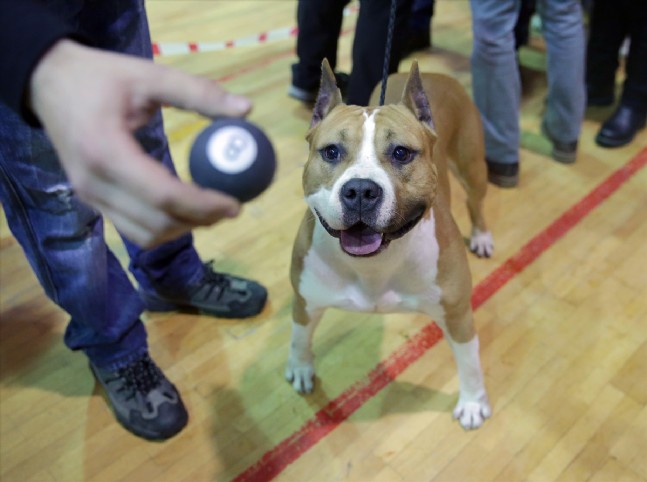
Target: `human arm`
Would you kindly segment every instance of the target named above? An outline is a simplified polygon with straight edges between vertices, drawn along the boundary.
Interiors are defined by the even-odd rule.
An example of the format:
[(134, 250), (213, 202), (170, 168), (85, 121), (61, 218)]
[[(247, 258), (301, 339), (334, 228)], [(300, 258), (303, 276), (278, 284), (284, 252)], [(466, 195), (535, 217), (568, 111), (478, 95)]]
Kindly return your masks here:
[(183, 183), (158, 162), (144, 153), (132, 134), (163, 104), (194, 110), (210, 117), (219, 115), (244, 116), (252, 106), (247, 99), (227, 93), (215, 83), (160, 66), (148, 61), (92, 49), (70, 40), (78, 38), (76, 32), (40, 3), (32, 0), (0, 0), (0, 99), (34, 126), (42, 124), (58, 153), (62, 167), (79, 197), (105, 214), (125, 236), (144, 247), (149, 247), (178, 236), (198, 226), (210, 225), (225, 217), (235, 216), (241, 207), (237, 201), (226, 195)]
[(152, 114), (164, 103), (212, 117), (220, 115), (237, 116), (245, 115), (252, 106), (246, 98), (229, 94), (213, 82), (143, 60), (88, 48), (69, 40), (59, 40), (47, 53), (38, 64), (31, 77), (29, 99), (31, 108), (43, 125), (58, 153), (62, 166), (79, 197), (104, 213), (126, 237), (146, 248), (174, 238), (196, 227), (210, 225), (224, 218), (236, 216), (241, 208), (236, 200), (219, 192), (202, 189), (193, 184), (183, 183), (158, 162), (144, 153), (131, 133), (146, 123)]
[(37, 125), (38, 121), (29, 110), (25, 102), (30, 77), (39, 60), (56, 41), (62, 38), (79, 38), (76, 30), (44, 5), (34, 0), (0, 0), (0, 100), (17, 113), (22, 116), (25, 121), (32, 125)]

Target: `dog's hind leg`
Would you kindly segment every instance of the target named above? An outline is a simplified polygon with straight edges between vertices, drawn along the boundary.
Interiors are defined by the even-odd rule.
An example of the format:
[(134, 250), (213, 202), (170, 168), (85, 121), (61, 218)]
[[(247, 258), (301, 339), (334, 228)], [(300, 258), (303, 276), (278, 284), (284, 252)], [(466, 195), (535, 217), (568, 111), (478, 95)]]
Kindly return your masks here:
[(481, 257), (491, 257), (494, 250), (494, 245), (493, 236), (486, 226), (483, 214), (483, 204), (485, 193), (485, 189), (471, 186), (466, 186), (467, 198), (467, 206), (472, 225), (472, 229), (470, 237), (470, 251)]
[(458, 132), (453, 141), (448, 147), (449, 156), (453, 161), (450, 165), (451, 170), (464, 189), (467, 195), (467, 206), (472, 226), (472, 230), (470, 238), (470, 250), (480, 257), (490, 257), (494, 249), (493, 237), (486, 225), (483, 213), (483, 205), (487, 189), (487, 166), (485, 160), (485, 153), (482, 135), (476, 136), (475, 133), (482, 133), (482, 127), (477, 112), (472, 115), (465, 115)]

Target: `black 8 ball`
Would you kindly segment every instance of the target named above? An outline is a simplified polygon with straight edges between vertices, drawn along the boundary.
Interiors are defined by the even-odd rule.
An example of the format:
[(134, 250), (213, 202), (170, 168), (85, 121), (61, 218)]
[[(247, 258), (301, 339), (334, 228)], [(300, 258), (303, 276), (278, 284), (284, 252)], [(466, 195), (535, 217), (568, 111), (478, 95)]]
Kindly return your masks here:
[(197, 137), (190, 152), (189, 165), (192, 178), (200, 186), (224, 192), (236, 198), (241, 202), (246, 202), (258, 196), (271, 184), (276, 167), (276, 160), (273, 146), (263, 131), (254, 124), (242, 118), (219, 118), (201, 132)]

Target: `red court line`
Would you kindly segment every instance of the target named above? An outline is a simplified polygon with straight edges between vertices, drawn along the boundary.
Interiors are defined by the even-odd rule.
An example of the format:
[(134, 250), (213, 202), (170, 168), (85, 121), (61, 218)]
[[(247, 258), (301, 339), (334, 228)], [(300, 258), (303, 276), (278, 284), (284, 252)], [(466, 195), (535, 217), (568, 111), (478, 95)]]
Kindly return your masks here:
[(512, 278), (533, 262), (545, 251), (563, 236), (583, 218), (612, 194), (647, 163), (647, 149), (643, 149), (639, 154), (626, 164), (617, 170), (587, 195), (563, 214), (543, 231), (534, 237), (515, 254), (479, 283), (474, 289), (472, 299), (472, 305), (475, 310), (496, 292)]
[[(320, 410), (297, 431), (267, 452), (255, 463), (235, 478), (235, 482), (250, 481), (258, 482), (271, 480), (351, 416), (354, 412), (391, 382), (442, 338), (442, 331), (432, 322), (423, 327), (420, 331), (397, 349), (386, 359), (379, 363), (367, 376), (350, 387)], [(582, 199), (565, 212), (549, 226), (533, 238), (514, 255), (496, 269), (475, 287), (472, 299), (472, 304), (475, 310), (491, 297), (516, 275), (520, 273), (582, 220), (587, 215), (616, 191), (637, 172), (647, 164), (647, 148), (630, 161), (612, 174)]]

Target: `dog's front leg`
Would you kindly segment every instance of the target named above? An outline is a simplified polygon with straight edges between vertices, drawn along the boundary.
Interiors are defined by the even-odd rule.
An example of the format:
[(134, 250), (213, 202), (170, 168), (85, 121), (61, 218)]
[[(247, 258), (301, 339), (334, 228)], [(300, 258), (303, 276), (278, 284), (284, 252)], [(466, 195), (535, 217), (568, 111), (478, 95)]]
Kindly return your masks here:
[(466, 430), (478, 429), (491, 414), (491, 410), (485, 386), (480, 362), (479, 349), (479, 339), (473, 327), (472, 311), (468, 301), (446, 309), (445, 323), (440, 323), (452, 350), (457, 367), (459, 382), (459, 400), (452, 414)]
[(323, 310), (307, 310), (305, 302), (301, 296), (297, 295), (294, 302), (293, 309), (293, 318), (291, 340), (289, 355), (285, 375), (286, 379), (290, 382), (295, 390), (300, 393), (311, 393), (314, 385), (314, 368), (312, 348), (312, 340), (314, 332), (323, 314)]
[(459, 400), (452, 414), (466, 430), (478, 429), (491, 414), (491, 411), (480, 365), (479, 352), (479, 337), (475, 335), (470, 341), (463, 343), (457, 342), (448, 337), (457, 365), (459, 381)]

